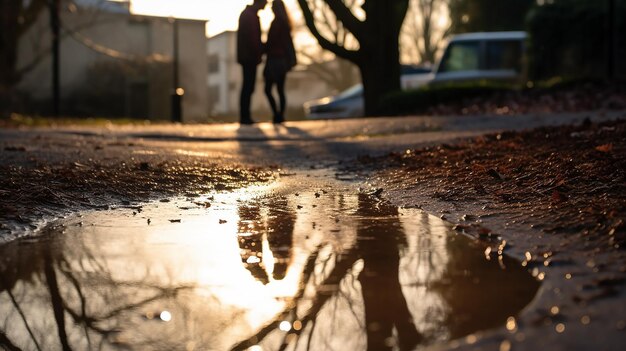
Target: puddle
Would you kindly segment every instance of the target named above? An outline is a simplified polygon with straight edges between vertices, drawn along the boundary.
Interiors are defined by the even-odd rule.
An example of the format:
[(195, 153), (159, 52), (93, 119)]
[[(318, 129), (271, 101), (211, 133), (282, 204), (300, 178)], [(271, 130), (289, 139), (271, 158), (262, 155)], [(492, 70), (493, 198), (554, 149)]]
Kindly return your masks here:
[(269, 189), (259, 188), (98, 212), (87, 213), (40, 237), (21, 240), (0, 247), (0, 348), (28, 350), (312, 350), (335, 349), (365, 350), (408, 349), (459, 338), (484, 329), (506, 325), (507, 318), (515, 315), (534, 297), (539, 285), (517, 262), (505, 259), (503, 269), (498, 261), (486, 261), (483, 247), (453, 232), (443, 221), (416, 210), (398, 209), (366, 195), (350, 194), (327, 188), (300, 194), (266, 195)]

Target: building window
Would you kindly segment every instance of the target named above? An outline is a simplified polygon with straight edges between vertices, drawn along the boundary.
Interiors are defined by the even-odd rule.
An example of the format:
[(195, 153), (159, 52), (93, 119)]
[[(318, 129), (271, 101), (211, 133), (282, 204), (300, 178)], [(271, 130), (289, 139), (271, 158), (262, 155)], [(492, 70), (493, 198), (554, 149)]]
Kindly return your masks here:
[(219, 72), (219, 55), (217, 54), (212, 54), (210, 55), (209, 56), (209, 68), (208, 66), (209, 73), (215, 73)]

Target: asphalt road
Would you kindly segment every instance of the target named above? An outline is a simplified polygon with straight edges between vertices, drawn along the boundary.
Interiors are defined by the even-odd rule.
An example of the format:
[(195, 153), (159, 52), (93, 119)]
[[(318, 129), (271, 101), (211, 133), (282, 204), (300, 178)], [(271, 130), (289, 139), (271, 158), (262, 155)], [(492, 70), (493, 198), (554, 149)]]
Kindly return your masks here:
[[(104, 143), (126, 144), (132, 146), (135, 153), (141, 152), (141, 147), (147, 147), (153, 153), (155, 148), (165, 157), (181, 154), (209, 157), (214, 161), (233, 162), (252, 165), (279, 164), (285, 167), (303, 168), (332, 166), (338, 161), (351, 159), (363, 155), (378, 155), (431, 144), (450, 142), (456, 139), (507, 130), (520, 130), (546, 126), (581, 123), (586, 117), (597, 122), (624, 117), (624, 113), (583, 113), (554, 115), (427, 117), (396, 117), (384, 118), (287, 122), (282, 125), (263, 123), (251, 126), (242, 126), (235, 124), (115, 126), (99, 127), (68, 127), (8, 129), (0, 130), (0, 164), (8, 165), (24, 163), (19, 154), (6, 151), (22, 148), (37, 152), (37, 157), (51, 163), (62, 162), (68, 157), (75, 159), (76, 155), (68, 155), (67, 150), (56, 146), (78, 146), (87, 140), (100, 140)], [(81, 149), (82, 157), (89, 157), (89, 150)], [(43, 139), (47, 142), (37, 142)]]
[[(236, 124), (84, 127), (30, 128), (0, 130), (0, 165), (34, 167), (42, 163), (49, 164), (73, 163), (94, 160), (103, 163), (124, 160), (140, 161), (147, 157), (166, 160), (184, 158), (220, 164), (267, 165), (278, 165), (287, 172), (298, 173), (298, 177), (289, 178), (291, 182), (306, 186), (302, 181), (311, 168), (324, 169), (323, 173), (337, 168), (339, 163), (364, 155), (373, 156), (427, 145), (452, 142), (456, 139), (509, 130), (521, 130), (539, 127), (582, 123), (586, 118), (597, 122), (626, 117), (626, 113), (593, 113), (551, 115), (454, 117), (413, 117), (289, 122), (277, 126), (266, 123), (250, 126), (240, 126)], [(564, 275), (550, 274), (538, 296), (518, 322), (527, 327), (516, 342), (525, 343), (519, 349), (539, 349), (548, 347), (554, 350), (569, 349), (581, 350), (586, 348), (579, 345), (605, 345), (606, 350), (619, 349), (623, 340), (619, 331), (602, 332), (619, 316), (612, 316), (610, 311), (618, 311), (614, 300), (603, 300), (594, 306), (594, 316), (603, 317), (589, 327), (568, 323), (566, 338), (551, 325), (537, 324), (537, 311), (560, 304), (564, 293), (574, 295), (576, 286), (567, 285), (556, 278)], [(475, 349), (511, 350), (511, 345), (505, 338), (510, 334), (505, 328), (488, 333), (476, 345), (474, 340), (444, 345), (443, 349)], [(518, 241), (512, 250), (522, 252), (536, 243), (527, 243), (516, 237)], [(583, 307), (573, 306), (569, 312), (572, 316), (589, 312)], [(588, 335), (598, 335), (606, 340), (586, 340)]]

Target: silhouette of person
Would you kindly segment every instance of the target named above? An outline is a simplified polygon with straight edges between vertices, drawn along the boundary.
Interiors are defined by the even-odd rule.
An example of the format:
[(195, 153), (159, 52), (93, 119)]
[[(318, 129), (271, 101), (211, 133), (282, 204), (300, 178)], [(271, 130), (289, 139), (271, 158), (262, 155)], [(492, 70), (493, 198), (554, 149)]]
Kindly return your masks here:
[[(269, 283), (270, 279), (265, 262), (270, 253), (274, 259), (272, 275), (274, 280), (281, 280), (285, 278), (288, 268), (292, 261), (293, 247), (293, 237), (296, 215), (290, 208), (286, 198), (278, 197), (269, 199), (265, 203), (258, 201), (248, 204), (243, 204), (239, 206), (238, 238), (242, 263), (247, 270), (251, 273), (253, 277), (265, 285)], [(269, 252), (263, 248), (263, 240), (267, 240)], [(264, 208), (268, 209), (266, 214), (262, 214)]]
[(268, 201), (268, 225), (267, 232), (269, 248), (274, 258), (274, 266), (272, 274), (274, 280), (280, 280), (284, 279), (292, 260), (293, 250), (293, 237), (296, 218), (296, 214), (289, 207), (287, 199), (283, 198), (275, 198)]
[(247, 270), (251, 273), (253, 277), (265, 285), (269, 283), (269, 278), (263, 260), (263, 250), (262, 245), (263, 241), (264, 225), (261, 220), (261, 214), (259, 206), (255, 204), (239, 206), (239, 213), (240, 219), (238, 225), (238, 240), (240, 248), (240, 252), (242, 263)]
[(237, 35), (237, 57), (238, 63), (242, 66), (243, 80), (240, 98), (240, 124), (250, 124), (254, 123), (251, 117), (250, 107), (252, 95), (255, 88), (256, 80), (257, 66), (262, 62), (263, 48), (263, 44), (261, 38), (261, 30), (258, 12), (267, 6), (267, 0), (254, 0), (253, 4), (246, 7), (242, 12), (239, 18), (239, 25)]
[[(291, 34), (292, 26), (290, 17), (282, 0), (274, 0), (272, 4), (272, 9), (275, 17), (270, 27), (265, 48), (266, 58), (266, 64), (263, 73), (265, 81), (265, 92), (273, 113), (273, 123), (280, 123), (284, 122), (284, 116), (286, 105), (285, 84), (287, 72), (297, 64), (295, 51)], [(277, 88), (279, 99), (279, 105), (278, 107), (272, 93), (274, 84)]]

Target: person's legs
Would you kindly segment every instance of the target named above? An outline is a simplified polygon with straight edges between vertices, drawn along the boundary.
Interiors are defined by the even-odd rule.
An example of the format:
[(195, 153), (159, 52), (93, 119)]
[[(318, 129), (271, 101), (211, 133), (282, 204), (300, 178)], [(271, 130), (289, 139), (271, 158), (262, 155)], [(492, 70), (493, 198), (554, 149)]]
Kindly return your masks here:
[(253, 123), (250, 110), (252, 93), (253, 94), (256, 82), (256, 78), (257, 64), (242, 64), (243, 81), (240, 98), (240, 123), (245, 124), (249, 124)]
[(276, 83), (279, 96), (280, 110), (278, 116), (278, 118), (275, 118), (275, 122), (283, 123), (284, 119), (285, 112), (286, 106), (286, 99), (285, 88), (286, 74), (285, 74), (280, 77)]
[(273, 113), (274, 119), (275, 121), (278, 114), (277, 105), (272, 93), (273, 83), (270, 79), (266, 78), (265, 85), (265, 93)]

